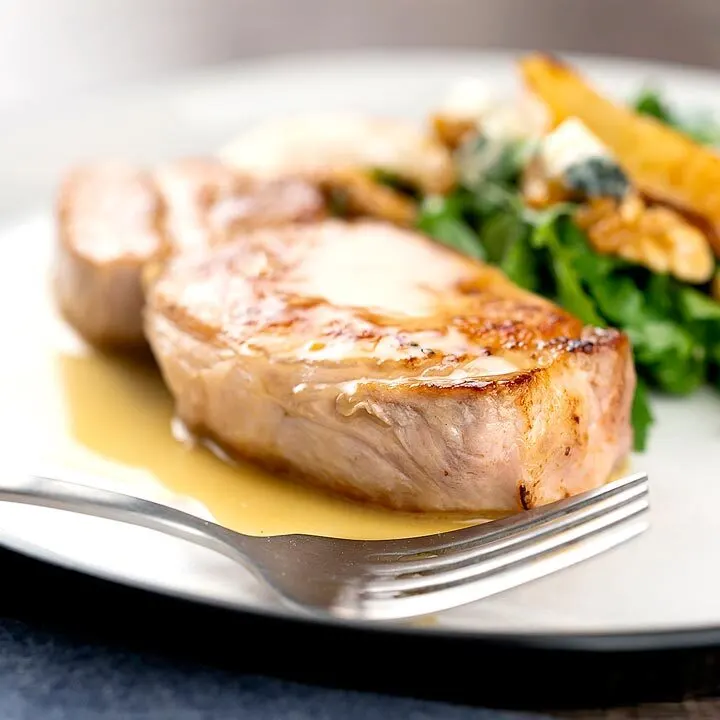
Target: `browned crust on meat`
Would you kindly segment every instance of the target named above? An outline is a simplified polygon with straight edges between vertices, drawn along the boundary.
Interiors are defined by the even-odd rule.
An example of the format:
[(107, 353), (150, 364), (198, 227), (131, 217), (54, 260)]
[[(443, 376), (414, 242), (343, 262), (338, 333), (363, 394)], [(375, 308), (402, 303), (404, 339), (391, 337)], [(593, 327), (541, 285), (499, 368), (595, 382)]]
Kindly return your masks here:
[[(582, 339), (582, 322), (549, 301), (522, 290), (513, 284), (498, 269), (478, 264), (458, 254), (458, 267), (462, 267), (467, 277), (451, 280), (443, 291), (445, 297), (432, 312), (423, 317), (399, 317), (370, 308), (356, 307), (350, 312), (316, 329), (315, 340), (376, 341), (395, 335), (401, 345), (416, 345), (414, 335), (424, 331), (456, 331), (477, 347), (482, 346), (486, 355), (516, 351), (524, 354), (532, 361), (540, 361), (543, 355), (591, 345), (590, 341)], [(285, 257), (295, 245), (307, 243), (312, 236), (328, 229), (339, 234), (370, 232), (384, 225), (370, 221), (347, 223), (335, 219), (305, 226), (289, 225), (277, 232), (262, 230), (246, 234), (203, 256), (189, 259), (192, 281), (206, 278), (209, 282), (228, 283), (234, 277), (240, 277), (261, 257), (271, 257), (271, 265), (256, 277), (248, 276), (245, 280), (255, 299), (272, 292), (283, 300), (273, 304), (271, 314), (251, 305), (255, 313), (251, 321), (265, 329), (288, 332), (305, 325), (310, 311), (329, 305), (326, 299), (294, 293), (283, 288), (283, 277), (293, 271), (294, 261)], [(155, 307), (180, 328), (200, 339), (221, 346), (229, 344), (229, 337), (224, 328), (200, 316), (165, 291), (162, 282), (154, 297)], [(414, 243), (425, 244), (438, 257), (456, 254), (423, 236), (415, 235)], [(187, 259), (182, 257), (170, 263), (159, 280), (170, 275), (183, 274)], [(418, 358), (408, 354), (404, 360), (410, 368), (418, 364)], [(459, 362), (467, 358), (456, 354), (455, 359)], [(429, 346), (427, 358), (436, 352)]]
[[(617, 330), (585, 329), (579, 320), (550, 302), (519, 289), (495, 269), (463, 259), (475, 276), (448, 285), (446, 293), (453, 301), (439, 306), (426, 316), (397, 318), (368, 308), (356, 307), (314, 329), (313, 340), (319, 343), (335, 340), (376, 342), (389, 337), (397, 341), (400, 351), (397, 364), (408, 369), (416, 369), (431, 360), (436, 363), (446, 357), (457, 365), (476, 357), (520, 353), (529, 361), (530, 370), (490, 383), (469, 379), (455, 384), (456, 390), (487, 391), (493, 385), (517, 385), (528, 381), (539, 367), (566, 354), (594, 355), (606, 348), (617, 350), (627, 344), (627, 338)], [(283, 287), (283, 274), (292, 268), (292, 260), (284, 264), (283, 250), (297, 242), (301, 244), (323, 227), (331, 227), (341, 233), (352, 227), (355, 233), (378, 226), (371, 222), (350, 224), (332, 220), (304, 227), (290, 225), (275, 232), (250, 233), (200, 257), (178, 259), (189, 268), (191, 281), (229, 284), (235, 276), (242, 277), (257, 258), (268, 253), (267, 242), (278, 237), (286, 239), (278, 248), (278, 267), (266, 267), (257, 277), (247, 276), (245, 281), (253, 299), (275, 292), (278, 298), (269, 311), (251, 305), (247, 320), (253, 327), (268, 331), (301, 331), (311, 312), (331, 304), (326, 299), (295, 294)], [(197, 313), (165, 290), (161, 283), (154, 295), (154, 307), (180, 329), (204, 341), (222, 346), (233, 345), (225, 328)], [(443, 334), (449, 329), (456, 331), (474, 346), (471, 353), (445, 354), (433, 348), (430, 340), (423, 347), (416, 341), (416, 334), (427, 330)], [(440, 255), (449, 251), (418, 235), (417, 242), (426, 242)], [(175, 274), (175, 262), (170, 262), (163, 276)], [(429, 392), (433, 392), (433, 384), (429, 381), (424, 387)], [(234, 302), (231, 293), (226, 299), (228, 303)], [(416, 355), (409, 352), (411, 347), (417, 348)]]
[[(426, 378), (406, 380), (402, 383), (390, 385), (368, 381), (364, 382), (364, 393), (373, 396), (380, 395), (389, 402), (406, 402), (409, 389), (414, 398), (434, 403), (450, 398), (459, 403), (491, 402), (510, 401), (514, 406), (517, 420), (522, 419), (526, 431), (530, 431), (544, 397), (549, 397), (553, 385), (562, 387), (560, 376), (564, 368), (575, 368), (602, 375), (590, 379), (589, 385), (605, 403), (603, 416), (607, 429), (617, 428), (617, 434), (608, 438), (611, 443), (618, 446), (622, 444), (621, 433), (626, 431), (629, 421), (630, 400), (634, 384), (630, 343), (624, 334), (615, 330), (595, 330), (580, 344), (570, 340), (555, 343), (555, 354), (550, 364), (497, 378), (467, 378), (447, 383)], [(590, 441), (588, 419), (579, 414), (579, 398), (570, 391), (560, 393), (559, 407), (553, 416), (554, 432), (563, 441), (547, 449), (544, 460), (547, 465), (560, 464), (574, 452), (587, 446)], [(548, 502), (532, 483), (517, 482), (518, 508), (529, 509)], [(628, 459), (623, 455), (616, 460), (613, 471)], [(571, 494), (567, 489), (561, 497)]]
[[(550, 302), (519, 289), (496, 270), (459, 256), (415, 233), (374, 223), (345, 223), (335, 220), (307, 226), (248, 234), (239, 241), (200, 255), (172, 259), (150, 291), (149, 333), (185, 423), (204, 424), (233, 443), (233, 451), (268, 467), (349, 495), (404, 510), (474, 509), (491, 497), (491, 508), (529, 508), (557, 500), (603, 482), (628, 451), (634, 372), (628, 338), (618, 330), (589, 328)], [(376, 453), (377, 463), (365, 478), (349, 465), (316, 463), (323, 450), (304, 455), (298, 429), (306, 423), (313, 428), (309, 436), (321, 444), (349, 433), (350, 454), (384, 445), (386, 428), (394, 440)], [(223, 397), (226, 382), (269, 418), (266, 439), (255, 437), (238, 405)], [(409, 489), (415, 482), (423, 490), (418, 498)], [(419, 449), (425, 436), (439, 442)], [(281, 432), (287, 433), (280, 446), (273, 445)], [(286, 454), (296, 441), (299, 455)], [(421, 466), (415, 454), (426, 454)], [(495, 486), (498, 493), (482, 494)]]
[[(516, 393), (537, 380), (538, 376), (552, 371), (552, 365), (543, 367), (534, 367), (527, 370), (492, 378), (463, 378), (451, 383), (437, 382), (427, 379), (413, 384), (414, 391), (427, 395), (452, 393), (458, 395), (485, 394), (507, 392)], [(530, 352), (528, 356), (531, 360), (540, 356), (548, 348), (552, 348), (552, 363), (569, 361), (573, 355), (591, 355), (625, 353), (629, 352), (629, 341), (626, 335), (615, 329), (596, 332), (591, 339), (578, 340), (560, 337), (550, 341), (544, 345), (541, 341), (535, 352)], [(573, 421), (577, 424), (579, 420), (578, 415), (573, 415)], [(412, 363), (408, 360), (405, 364), (410, 370)]]
[(519, 501), (522, 509), (528, 510), (532, 508), (533, 504), (530, 493), (524, 483), (520, 483), (518, 487), (519, 497)]

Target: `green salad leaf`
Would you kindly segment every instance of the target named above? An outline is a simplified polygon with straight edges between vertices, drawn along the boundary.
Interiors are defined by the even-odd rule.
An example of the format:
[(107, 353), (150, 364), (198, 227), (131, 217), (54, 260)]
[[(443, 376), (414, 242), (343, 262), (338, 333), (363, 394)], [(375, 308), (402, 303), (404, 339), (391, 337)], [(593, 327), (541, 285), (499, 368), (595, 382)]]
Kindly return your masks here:
[(637, 95), (632, 104), (635, 111), (641, 114), (653, 117), (667, 124), (672, 125), (676, 125), (673, 113), (669, 107), (661, 97), (657, 90), (650, 88), (645, 88)]
[(650, 405), (646, 383), (641, 377), (637, 379), (636, 389), (631, 410), (631, 422), (633, 427), (635, 448), (640, 450), (644, 449), (647, 445), (649, 430), (654, 421)]
[[(703, 375), (700, 379), (695, 377), (694, 387), (707, 379), (720, 388), (720, 304), (706, 294), (688, 286), (683, 287), (663, 288), (663, 295), (658, 294), (658, 302), (668, 303), (670, 298), (674, 298), (680, 309), (681, 319), (686, 329), (693, 336), (693, 346), (689, 352), (695, 359), (687, 361), (696, 367), (696, 375)], [(687, 135), (702, 144), (720, 148), (720, 121), (710, 113), (686, 117), (675, 111), (656, 89), (646, 88), (638, 94), (633, 103), (635, 110), (643, 114), (649, 115)], [(705, 367), (705, 372), (699, 370), (700, 366)]]
[(486, 253), (478, 235), (466, 222), (463, 217), (460, 198), (452, 196), (445, 197), (435, 196), (430, 196), (423, 201), (417, 225), (419, 229), (444, 244), (464, 254), (477, 259), (485, 259)]

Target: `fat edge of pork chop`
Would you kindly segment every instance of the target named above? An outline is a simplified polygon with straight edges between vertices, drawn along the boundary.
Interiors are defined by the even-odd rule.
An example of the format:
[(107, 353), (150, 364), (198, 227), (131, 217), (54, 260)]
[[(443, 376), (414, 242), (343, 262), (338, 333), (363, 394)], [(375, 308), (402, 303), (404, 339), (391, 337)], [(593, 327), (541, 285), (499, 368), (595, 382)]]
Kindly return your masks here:
[(352, 224), (329, 221), (312, 226), (255, 234), (201, 256), (178, 258), (167, 265), (149, 292), (145, 331), (176, 403), (177, 416), (192, 430), (212, 437), (231, 453), (344, 495), (401, 510), (440, 512), (510, 511), (534, 507), (601, 485), (625, 462), (631, 443), (630, 412), (635, 376), (628, 339), (618, 331), (587, 328), (551, 303), (518, 289), (496, 270), (463, 257), (414, 233), (370, 222)]
[(325, 201), (320, 191), (305, 181), (297, 179), (255, 180), (240, 175), (214, 159), (185, 158), (148, 171), (126, 163), (100, 163), (76, 168), (66, 176), (60, 188), (57, 205), (58, 234), (54, 283), (56, 299), (62, 315), (86, 341), (96, 346), (133, 348), (146, 345), (143, 329), (144, 284), (143, 275), (151, 264), (179, 250), (224, 242), (235, 233), (261, 226), (273, 226), (319, 219), (325, 215)]

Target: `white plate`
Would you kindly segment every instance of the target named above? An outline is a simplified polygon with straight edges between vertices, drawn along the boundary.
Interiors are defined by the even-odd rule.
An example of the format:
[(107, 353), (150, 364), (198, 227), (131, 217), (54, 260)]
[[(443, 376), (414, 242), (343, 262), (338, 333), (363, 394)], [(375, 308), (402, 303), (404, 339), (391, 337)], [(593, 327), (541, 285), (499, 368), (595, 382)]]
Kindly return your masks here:
[[(150, 162), (180, 154), (212, 152), (249, 123), (289, 111), (355, 109), (375, 113), (422, 117), (457, 76), (483, 74), (504, 87), (516, 81), (510, 55), (443, 52), (390, 54), (384, 53), (277, 59), (214, 72), (165, 85), (142, 88), (73, 108), (62, 108), (0, 134), (0, 239), (5, 250), (0, 268), (0, 310), (6, 345), (0, 364), (0, 424), (9, 460), (52, 462), (52, 440), (37, 429), (48, 427), (47, 418), (70, 426), (74, 421), (57, 390), (57, 367), (47, 364), (51, 346), (82, 354), (70, 333), (43, 324), (53, 311), (44, 288), (52, 244), (51, 197), (61, 172), (74, 161), (117, 154)], [(635, 459), (635, 467), (649, 470), (652, 485), (653, 527), (643, 537), (577, 567), (464, 608), (440, 614), (417, 631), (445, 631), (524, 642), (560, 644), (577, 641), (634, 644), (708, 641), (720, 627), (720, 522), (720, 398), (708, 390), (686, 400), (655, 399), (656, 424), (648, 453)], [(0, 541), (5, 545), (58, 564), (156, 591), (268, 614), (285, 613), (261, 587), (223, 558), (148, 532), (51, 511), (0, 504)], [(647, 81), (657, 81), (682, 107), (719, 107), (720, 78), (706, 72), (630, 62), (573, 57), (600, 85), (619, 95), (629, 94)], [(151, 471), (140, 462), (135, 470), (148, 494), (211, 516), (207, 506), (153, 484)], [(101, 472), (108, 458), (95, 451), (75, 466)], [(123, 386), (108, 385), (102, 402), (123, 405)], [(408, 630), (407, 622), (389, 627)], [(142, 402), (134, 410), (141, 416)]]

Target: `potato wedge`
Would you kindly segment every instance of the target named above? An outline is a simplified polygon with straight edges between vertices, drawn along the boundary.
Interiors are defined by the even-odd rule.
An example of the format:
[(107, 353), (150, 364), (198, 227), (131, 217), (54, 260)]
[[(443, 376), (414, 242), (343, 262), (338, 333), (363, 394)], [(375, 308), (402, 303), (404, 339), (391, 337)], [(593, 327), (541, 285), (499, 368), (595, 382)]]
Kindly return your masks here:
[(521, 74), (528, 88), (547, 104), (554, 124), (574, 116), (581, 120), (614, 154), (641, 192), (691, 210), (706, 219), (715, 230), (708, 238), (717, 256), (720, 256), (720, 155), (698, 144), (683, 134), (650, 117), (641, 116), (630, 109), (605, 98), (592, 87), (572, 68), (558, 60), (544, 55), (532, 55), (520, 60)]

